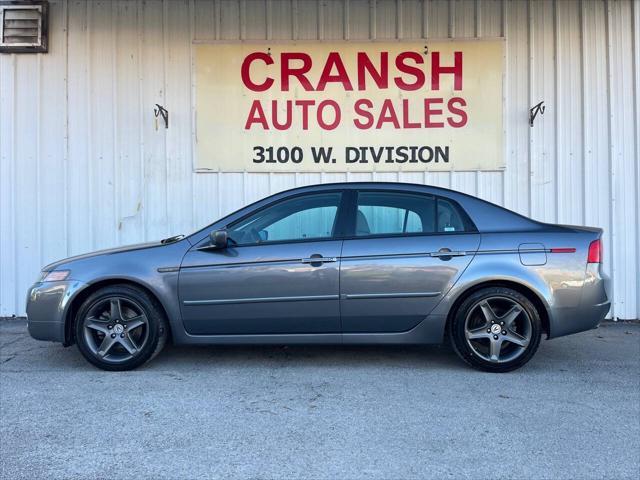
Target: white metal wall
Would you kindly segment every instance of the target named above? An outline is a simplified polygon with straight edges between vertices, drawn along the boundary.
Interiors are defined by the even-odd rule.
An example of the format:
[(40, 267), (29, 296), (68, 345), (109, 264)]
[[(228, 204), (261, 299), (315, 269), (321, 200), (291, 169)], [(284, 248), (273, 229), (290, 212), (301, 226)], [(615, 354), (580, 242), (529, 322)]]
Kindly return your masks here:
[[(367, 180), (409, 181), (445, 186), (471, 193), (544, 221), (601, 226), (605, 229), (606, 268), (613, 277), (614, 297), (613, 317), (640, 318), (640, 236), (638, 214), (640, 199), (640, 107), (640, 0), (520, 0), (382, 0), (144, 0), (98, 1), (60, 0), (51, 2), (50, 53), (34, 55), (0, 55), (0, 315), (23, 314), (25, 292), (45, 263), (63, 257), (101, 248), (189, 232), (250, 201), (285, 188), (317, 182)], [(438, 38), (504, 36), (507, 40), (505, 143), (506, 172), (351, 174), (193, 174), (191, 49), (193, 40), (242, 39), (327, 39)], [(153, 104), (166, 105), (170, 112), (170, 129), (154, 129)], [(528, 127), (528, 108), (544, 99), (547, 113), (537, 119), (534, 128)]]

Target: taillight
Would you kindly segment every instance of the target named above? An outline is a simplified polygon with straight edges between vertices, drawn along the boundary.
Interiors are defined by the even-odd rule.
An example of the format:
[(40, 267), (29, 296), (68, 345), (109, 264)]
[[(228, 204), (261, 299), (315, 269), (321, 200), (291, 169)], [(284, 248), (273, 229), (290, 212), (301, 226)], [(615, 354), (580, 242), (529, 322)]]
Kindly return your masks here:
[(588, 260), (587, 258), (588, 263), (601, 263), (602, 255), (602, 246), (601, 241), (602, 240), (598, 239), (591, 242), (589, 246), (588, 253)]

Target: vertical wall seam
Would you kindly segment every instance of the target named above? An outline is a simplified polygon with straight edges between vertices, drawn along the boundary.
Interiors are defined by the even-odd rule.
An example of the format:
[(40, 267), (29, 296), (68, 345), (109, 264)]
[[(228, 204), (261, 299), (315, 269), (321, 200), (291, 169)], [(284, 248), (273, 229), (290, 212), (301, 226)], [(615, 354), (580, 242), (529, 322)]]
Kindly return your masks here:
[(190, 224), (192, 229), (196, 229), (196, 215), (197, 201), (195, 193), (196, 166), (196, 115), (197, 115), (195, 103), (195, 80), (194, 57), (193, 43), (195, 38), (195, 19), (196, 13), (195, 4), (195, 0), (190, 0), (189, 5), (189, 79), (190, 86), (189, 97), (189, 103), (190, 141), (189, 145), (190, 151), (191, 165), (189, 179), (191, 186), (191, 220)]
[(69, 248), (69, 221), (68, 202), (69, 198), (68, 191), (68, 183), (69, 141), (69, 57), (68, 53), (69, 47), (69, 11), (68, 0), (64, 0), (63, 5), (63, 17), (64, 39), (63, 43), (64, 79), (64, 97), (65, 99), (63, 108), (64, 126), (63, 153), (63, 221), (64, 249), (66, 257), (70, 255)]
[(377, 3), (376, 5), (377, 0), (369, 0), (369, 38), (375, 40), (377, 37)]
[(148, 240), (147, 219), (147, 207), (146, 203), (147, 195), (147, 183), (145, 178), (146, 172), (145, 158), (144, 113), (144, 101), (143, 88), (144, 78), (142, 65), (144, 25), (143, 16), (144, 14), (142, 0), (136, 0), (136, 7), (137, 45), (137, 65), (138, 87), (138, 96), (139, 110), (138, 114), (139, 128), (139, 139), (140, 183), (140, 196), (138, 200), (142, 206), (140, 214), (140, 219), (143, 237), (146, 242)]
[(299, 33), (298, 10), (298, 0), (291, 0), (291, 5), (292, 39), (297, 41), (299, 38)]
[(455, 27), (454, 23), (455, 11), (455, 5), (454, 0), (449, 0), (448, 3), (448, 38), (453, 38), (455, 35)]
[[(272, 40), (273, 11), (272, 0), (267, 0), (265, 7), (266, 11), (265, 20), (265, 31), (266, 29), (265, 36), (266, 40)], [(196, 13), (194, 9), (194, 16)]]
[(215, 0), (214, 7), (214, 18), (215, 38), (216, 40), (220, 40), (221, 36), (221, 9), (220, 0)]
[[(611, 6), (609, 0), (605, 0), (605, 18), (606, 46), (607, 50), (606, 57), (607, 79), (607, 122), (608, 140), (609, 146), (608, 150), (609, 182), (611, 201), (609, 205), (609, 227), (611, 251), (609, 255), (611, 263), (611, 291), (615, 293), (615, 275), (616, 267), (614, 251), (615, 247), (615, 240), (614, 223), (613, 218), (615, 209), (616, 197), (614, 188), (615, 184), (614, 179), (615, 172), (613, 166), (613, 150), (614, 146), (613, 141), (612, 122), (613, 118), (612, 111), (612, 99), (613, 95), (612, 90), (612, 65), (611, 12)], [(611, 314), (613, 319), (615, 320), (616, 305), (615, 294), (612, 303)]]
[(346, 42), (350, 39), (350, 0), (344, 0), (343, 5), (343, 37)]
[[(639, 98), (640, 78), (640, 66), (637, 62), (640, 48), (640, 0), (633, 0), (631, 7), (632, 14), (631, 25), (633, 34), (632, 43), (632, 70), (635, 76), (633, 88), (634, 106), (635, 135), (634, 146), (635, 162), (636, 215), (640, 215), (640, 102)], [(636, 221), (636, 244), (637, 242), (636, 255), (637, 265), (635, 270), (635, 281), (636, 285), (640, 285), (640, 221)], [(640, 318), (640, 299), (636, 293), (636, 310), (635, 314), (636, 318)]]
[(478, 38), (482, 36), (482, 24), (481, 26), (482, 15), (480, 7), (480, 0), (475, 0), (474, 5), (474, 38)]
[[(527, 84), (527, 93), (528, 97), (527, 102), (527, 108), (531, 107), (533, 103), (533, 90), (535, 87), (534, 75), (533, 40), (534, 42), (532, 25), (533, 21), (533, 17), (531, 4), (531, 0), (527, 0), (527, 5)], [(532, 184), (534, 176), (532, 158), (533, 148), (533, 144), (535, 140), (532, 127), (529, 127), (527, 131), (528, 138), (527, 147), (527, 184), (528, 188), (527, 197), (527, 210), (528, 216), (532, 216)]]
[(92, 3), (88, 1), (85, 13), (86, 37), (86, 45), (85, 60), (87, 79), (87, 97), (86, 101), (87, 109), (87, 156), (89, 180), (88, 185), (89, 207), (87, 211), (88, 216), (90, 244), (91, 249), (95, 249), (95, 240), (93, 208), (95, 203), (93, 196), (94, 187), (93, 152), (93, 113), (92, 80), (91, 41), (92, 27), (91, 22), (93, 13), (92, 10)]
[(35, 143), (36, 149), (36, 190), (35, 194), (36, 198), (36, 206), (37, 210), (36, 214), (37, 256), (39, 265), (43, 265), (42, 258), (43, 249), (42, 242), (42, 205), (41, 182), (41, 146), (42, 138), (41, 134), (42, 122), (42, 97), (41, 93), (42, 87), (42, 52), (36, 55), (36, 66), (37, 70), (36, 81), (36, 117), (35, 121), (36, 125), (36, 139)]
[[(168, 108), (170, 107), (166, 104), (168, 97), (167, 87), (168, 83), (167, 77), (168, 53), (168, 43), (167, 39), (168, 31), (168, 0), (163, 0), (162, 31), (163, 65), (162, 63), (163, 77), (163, 82), (162, 95), (163, 105)], [(169, 161), (168, 136), (165, 128), (163, 132), (165, 168), (165, 192), (168, 192), (170, 175), (169, 166)], [(165, 206), (165, 235), (168, 230), (169, 220), (169, 200), (168, 195), (164, 194)]]
[[(14, 271), (13, 269), (14, 281), (14, 285), (17, 285), (19, 280), (18, 267), (19, 250), (18, 241), (18, 221), (16, 213), (16, 209), (18, 205), (17, 191), (18, 179), (18, 164), (17, 160), (18, 146), (18, 134), (16, 124), (18, 117), (17, 96), (18, 88), (17, 84), (18, 74), (18, 54), (11, 54), (12, 60), (13, 79), (12, 130), (12, 149), (11, 153), (12, 171), (12, 191), (13, 233), (14, 243), (13, 248), (14, 252), (13, 261)], [(14, 301), (17, 306), (20, 297), (18, 288), (14, 288)]]
[(238, 20), (239, 24), (239, 30), (240, 40), (245, 40), (246, 38), (246, 0), (240, 0)]
[(118, 46), (117, 42), (118, 32), (118, 22), (119, 18), (118, 7), (117, 3), (112, 3), (111, 15), (112, 53), (112, 103), (113, 109), (112, 114), (113, 134), (112, 132), (113, 155), (114, 182), (113, 189), (116, 225), (115, 238), (116, 244), (120, 246), (122, 223), (121, 224), (122, 213), (120, 207), (121, 205), (119, 191), (121, 187), (120, 168), (121, 158), (118, 147), (119, 143), (118, 126), (118, 115), (119, 110), (118, 101), (118, 91), (117, 87), (118, 71), (117, 61), (118, 55)]
[(396, 33), (395, 37), (398, 39), (404, 38), (403, 13), (403, 7), (402, 0), (396, 0), (396, 26), (395, 24)]
[(323, 41), (325, 36), (324, 31), (324, 2), (319, 1), (321, 2), (317, 2), (317, 39)]
[(586, 192), (587, 186), (586, 167), (587, 163), (586, 146), (586, 137), (585, 133), (587, 128), (586, 121), (586, 96), (585, 87), (586, 83), (585, 76), (586, 53), (584, 36), (585, 28), (584, 1), (580, 0), (579, 5), (580, 12), (579, 16), (580, 26), (580, 63), (581, 97), (582, 101), (580, 106), (581, 112), (581, 134), (582, 156), (581, 160), (582, 169), (581, 213), (582, 224), (586, 226)]
[(17, 181), (17, 129), (15, 125), (17, 118), (17, 60), (17, 54), (11, 54), (12, 66), (12, 110), (11, 117), (13, 121), (11, 123), (11, 154), (10, 161), (12, 169), (11, 174), (12, 179), (11, 186), (11, 217), (13, 240), (13, 259), (12, 259), (14, 287), (14, 300), (18, 306), (18, 288), (16, 288), (18, 281), (17, 264), (18, 252), (17, 229), (17, 217), (16, 213), (17, 199), (17, 193), (16, 189)]
[(554, 42), (554, 109), (553, 108), (556, 133), (554, 137), (554, 222), (558, 223), (559, 215), (559, 205), (558, 207), (560, 193), (559, 190), (559, 140), (560, 136), (558, 133), (560, 123), (559, 92), (559, 62), (558, 58), (559, 54), (558, 10), (557, 0), (553, 0), (553, 20)]

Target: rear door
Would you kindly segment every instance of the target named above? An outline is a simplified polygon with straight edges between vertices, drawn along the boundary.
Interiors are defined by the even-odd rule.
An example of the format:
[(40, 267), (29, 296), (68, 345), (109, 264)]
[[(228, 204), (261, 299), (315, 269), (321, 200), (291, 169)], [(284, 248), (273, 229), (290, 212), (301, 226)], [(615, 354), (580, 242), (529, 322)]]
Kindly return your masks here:
[(340, 277), (340, 303), (343, 333), (370, 332), (399, 332), (411, 329), (424, 319), (434, 308), (468, 265), (479, 246), (480, 236), (466, 214), (454, 201), (425, 194), (378, 190), (372, 191), (363, 190), (356, 193), (351, 209), (351, 236), (344, 241)]

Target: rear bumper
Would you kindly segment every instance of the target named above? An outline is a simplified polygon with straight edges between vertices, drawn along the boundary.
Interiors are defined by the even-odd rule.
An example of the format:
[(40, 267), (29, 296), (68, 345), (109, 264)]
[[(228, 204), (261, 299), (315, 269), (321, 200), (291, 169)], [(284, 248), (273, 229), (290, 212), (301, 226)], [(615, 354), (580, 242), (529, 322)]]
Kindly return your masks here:
[(60, 282), (39, 282), (33, 285), (28, 291), (26, 309), (29, 334), (35, 339), (65, 343), (65, 320), (70, 302), (74, 295), (86, 285), (82, 282), (72, 281), (62, 281)]
[(582, 289), (580, 304), (576, 307), (568, 308), (552, 309), (552, 317), (550, 337), (557, 337), (594, 329), (603, 321), (610, 309), (611, 303), (609, 299), (610, 285), (610, 278), (601, 272), (598, 264), (588, 264), (587, 269), (586, 279)]

